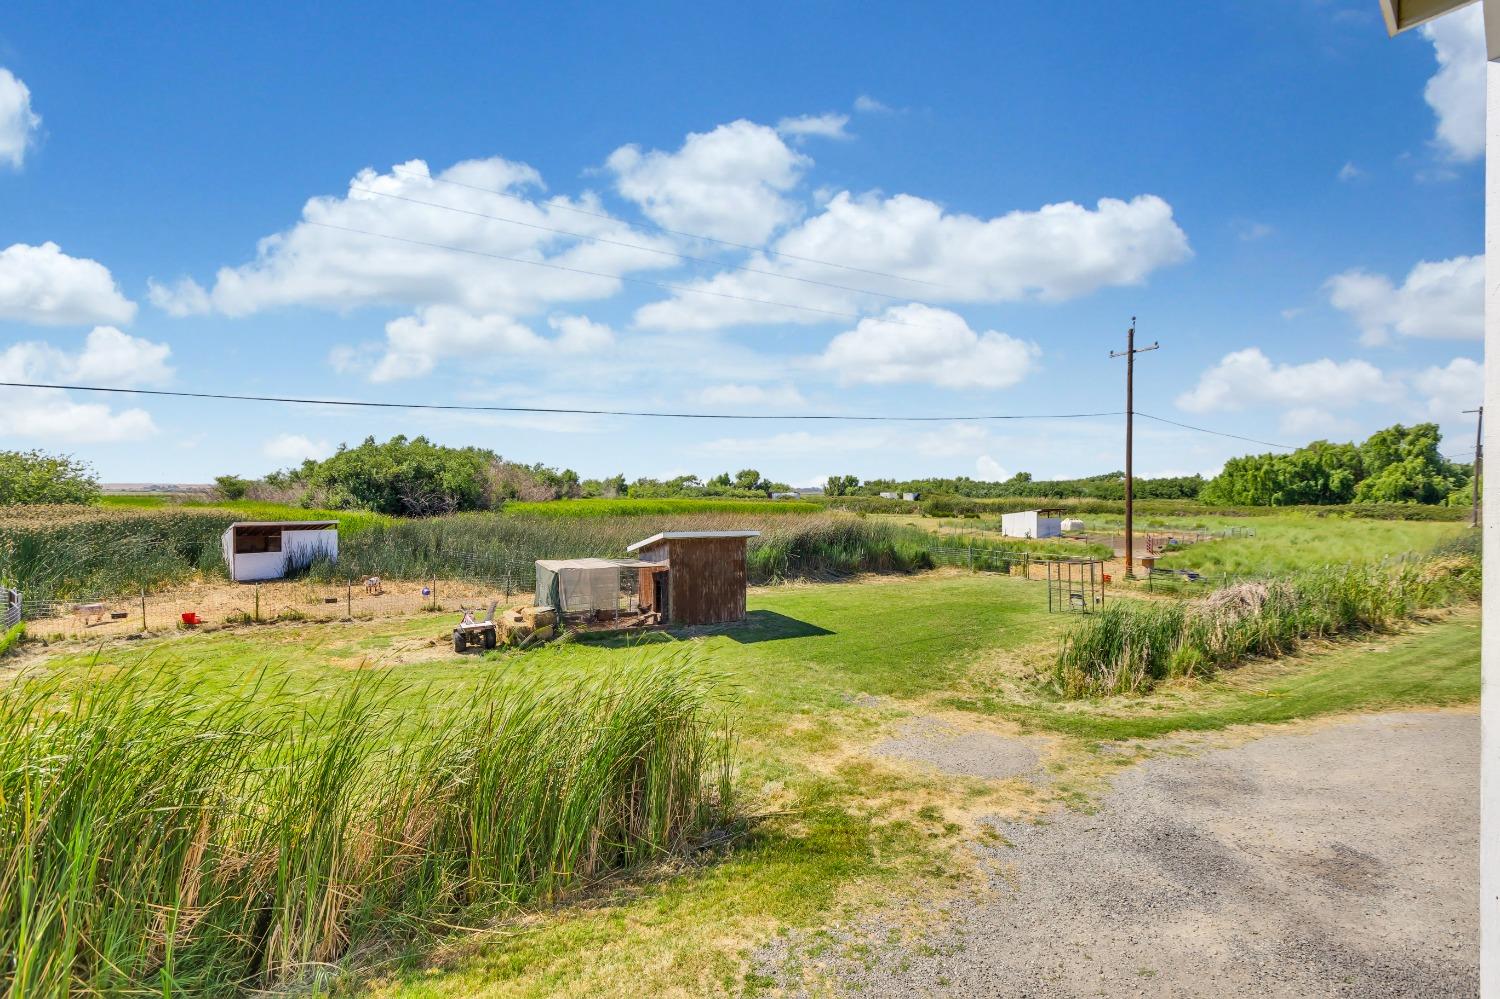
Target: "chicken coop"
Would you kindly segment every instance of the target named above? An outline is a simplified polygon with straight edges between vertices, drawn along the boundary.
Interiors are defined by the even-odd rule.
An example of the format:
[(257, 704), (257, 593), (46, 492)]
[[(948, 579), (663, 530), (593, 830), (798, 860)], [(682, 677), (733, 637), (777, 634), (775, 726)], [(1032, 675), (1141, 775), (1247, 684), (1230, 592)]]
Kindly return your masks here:
[(681, 626), (725, 623), (742, 620), (746, 617), (747, 547), (749, 539), (760, 536), (757, 530), (732, 530), (728, 531), (664, 531), (628, 546), (627, 550), (648, 566), (638, 570), (637, 597), (642, 612), (658, 612), (662, 621)]

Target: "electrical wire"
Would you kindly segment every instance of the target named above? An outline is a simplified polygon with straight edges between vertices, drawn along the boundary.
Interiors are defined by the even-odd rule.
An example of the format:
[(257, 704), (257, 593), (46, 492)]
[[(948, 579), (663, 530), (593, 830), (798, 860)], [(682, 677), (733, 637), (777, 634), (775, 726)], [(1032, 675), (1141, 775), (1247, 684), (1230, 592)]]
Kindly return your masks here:
[[(1126, 415), (1121, 411), (1058, 413), (918, 415), (719, 413), (555, 407), (424, 403), (218, 393), (73, 384), (0, 381), (0, 387), (24, 389), (69, 391), (159, 397), (358, 408), (596, 416), (704, 420), (773, 421), (917, 422), (967, 422), (1084, 419)], [(1265, 441), (1178, 422), (1137, 411), (1135, 415), (1192, 431), (1295, 451), (1295, 446)]]
[(1207, 434), (1288, 450), (1297, 450), (1296, 446), (1272, 442), (1213, 430), (1183, 423), (1163, 418), (1137, 410), (1134, 414), (1160, 423)]
[(857, 294), (883, 298), (894, 301), (911, 301), (911, 296), (896, 295), (777, 272), (740, 264), (736, 264), (666, 249), (612, 239), (607, 237), (577, 232), (440, 203), (426, 201), (355, 185), (350, 185), (352, 190), (380, 197), (514, 225), (596, 243), (677, 258), (684, 261), (697, 263)]
[[(553, 270), (626, 282), (676, 292), (703, 295), (745, 303), (800, 311), (843, 319), (862, 320), (871, 317), (866, 314), (826, 309), (769, 300), (617, 274), (611, 274), (545, 261), (533, 260), (475, 249), (449, 245), (315, 221), (306, 221), (302, 224), (430, 248), (462, 253)], [(880, 322), (914, 328), (936, 330), (938, 327), (886, 317), (882, 317)]]
[[(652, 223), (631, 223), (604, 212), (593, 211), (555, 201), (541, 203), (558, 209), (626, 225), (632, 228), (666, 234), (784, 258), (889, 279), (904, 281), (936, 288), (955, 289), (946, 284), (793, 254), (772, 248), (753, 245), (670, 228)], [(519, 195), (430, 175), (412, 172), (404, 175), (514, 200), (535, 207), (537, 202)], [(398, 176), (402, 176), (397, 167), (392, 170)]]
[(904, 422), (955, 422), (1076, 419), (1124, 415), (1122, 411), (1042, 414), (1001, 414), (929, 416), (810, 414), (712, 413), (513, 406), (393, 402), (251, 395), (85, 385), (0, 381), (0, 387), (73, 391), (163, 397), (347, 407), (450, 411), (516, 413), (712, 420)]

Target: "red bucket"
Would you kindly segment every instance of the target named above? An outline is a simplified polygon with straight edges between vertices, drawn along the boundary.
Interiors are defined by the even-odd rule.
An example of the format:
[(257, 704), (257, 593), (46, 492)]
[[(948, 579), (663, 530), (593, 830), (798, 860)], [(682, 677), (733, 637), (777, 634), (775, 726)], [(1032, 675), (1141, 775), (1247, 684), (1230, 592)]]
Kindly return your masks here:
[(189, 626), (194, 626), (199, 624), (200, 620), (195, 612), (183, 612), (181, 616), (182, 623)]

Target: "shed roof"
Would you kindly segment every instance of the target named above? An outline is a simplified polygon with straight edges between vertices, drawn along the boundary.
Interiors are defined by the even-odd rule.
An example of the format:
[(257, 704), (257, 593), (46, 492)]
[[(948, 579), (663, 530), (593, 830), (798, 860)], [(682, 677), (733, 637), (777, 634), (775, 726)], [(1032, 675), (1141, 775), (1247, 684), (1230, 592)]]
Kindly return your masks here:
[(669, 540), (719, 539), (759, 537), (760, 532), (756, 530), (729, 530), (727, 531), (664, 531), (627, 546), (627, 551), (635, 551), (661, 541)]
[(274, 528), (319, 529), (338, 528), (339, 522), (335, 520), (321, 520), (317, 521), (259, 521), (235, 522), (229, 525), (229, 530), (245, 527), (254, 528)]
[(661, 568), (663, 564), (631, 559), (608, 559), (589, 557), (563, 560), (536, 560), (536, 566), (555, 572), (564, 569), (590, 569)]

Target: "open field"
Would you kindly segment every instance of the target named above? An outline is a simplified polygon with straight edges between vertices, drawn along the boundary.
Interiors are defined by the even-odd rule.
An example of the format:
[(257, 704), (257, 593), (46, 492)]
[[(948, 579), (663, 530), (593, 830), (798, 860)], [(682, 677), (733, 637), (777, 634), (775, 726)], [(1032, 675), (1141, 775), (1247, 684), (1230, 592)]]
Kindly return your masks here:
[[(1041, 682), (1070, 617), (1047, 614), (1043, 587), (1014, 577), (948, 571), (832, 584), (794, 584), (752, 591), (744, 625), (626, 639), (596, 635), (529, 651), (456, 656), (447, 645), (448, 615), (370, 622), (276, 625), (97, 646), (25, 647), (16, 663), (62, 677), (122, 669), (142, 658), (192, 690), (204, 708), (245, 702), (270, 686), (298, 705), (327, 705), (358, 684), (374, 684), (403, 728), (441, 719), (498, 679), (521, 690), (540, 684), (585, 685), (647, 655), (687, 657), (699, 671), (719, 677), (732, 702), (739, 747), (735, 784), (743, 816), (721, 844), (630, 878), (597, 885), (559, 907), (483, 918), (491, 932), (433, 932), (340, 974), (338, 990), (399, 997), (756, 993), (798, 970), (782, 965), (773, 976), (751, 957), (784, 934), (812, 933), (870, 912), (898, 913), (904, 899), (965, 897), (975, 872), (970, 843), (995, 844), (994, 822), (1032, 822), (1096, 807), (1116, 774), (1174, 747), (1167, 735), (1373, 710), (1473, 703), (1478, 694), (1478, 615), (1470, 608), (1446, 612), (1372, 642), (1315, 643), (1293, 658), (1248, 663), (1210, 679), (1168, 684), (1147, 697), (1061, 700)], [(887, 947), (920, 955), (928, 927), (916, 916), (898, 919)]]

